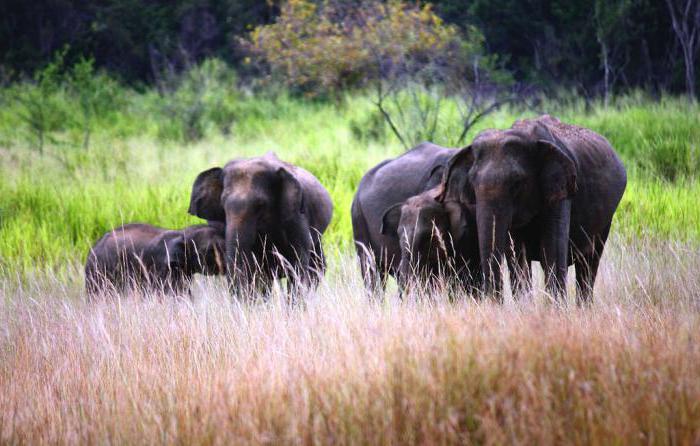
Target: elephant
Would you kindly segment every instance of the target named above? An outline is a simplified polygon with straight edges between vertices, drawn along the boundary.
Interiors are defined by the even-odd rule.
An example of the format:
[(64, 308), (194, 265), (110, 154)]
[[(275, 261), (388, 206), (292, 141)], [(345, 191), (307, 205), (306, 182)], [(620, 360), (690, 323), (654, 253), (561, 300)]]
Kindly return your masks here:
[(193, 275), (197, 273), (209, 275), (223, 274), (224, 268), (224, 226), (219, 224), (191, 226), (181, 230), (169, 230), (147, 224), (137, 223), (130, 223), (105, 233), (90, 250), (87, 257), (85, 268), (86, 290), (89, 296), (94, 297), (104, 290), (123, 291), (130, 289), (137, 289), (179, 294), (187, 290)]
[[(442, 190), (439, 185), (431, 189), (387, 209), (382, 218), (381, 234), (395, 236), (399, 241), (401, 254), (397, 272), (397, 278), (402, 291), (416, 279), (422, 283), (430, 283), (436, 280), (449, 278), (451, 273), (455, 275), (457, 280), (449, 284), (457, 284), (468, 290), (479, 289), (481, 276), (475, 223), (468, 211), (459, 202), (451, 201), (439, 202), (437, 198)], [(441, 173), (441, 168), (436, 171)]]
[(600, 135), (588, 129), (564, 123), (548, 115), (516, 121), (509, 130), (486, 130), (479, 134), (468, 147), (462, 149), (450, 159), (444, 173), (440, 200), (456, 200), (468, 208), (476, 218), (481, 265), (485, 278), (485, 290), (502, 300), (499, 263), (505, 253), (510, 266), (520, 266), (526, 280), (530, 280), (529, 262), (539, 260), (544, 270), (546, 289), (557, 298), (564, 297), (568, 265), (574, 264), (576, 272), (577, 303), (581, 304), (591, 300), (599, 263), (611, 226), (613, 216), (626, 188), (626, 172), (622, 162), (608, 141)]
[[(399, 270), (402, 256), (401, 245), (398, 231), (400, 218), (396, 212), (405, 207), (406, 213), (405, 221), (409, 222), (409, 214), (413, 214), (415, 219), (421, 209), (430, 202), (431, 213), (433, 206), (428, 197), (416, 197), (425, 192), (440, 184), (444, 167), (449, 159), (455, 154), (456, 150), (424, 142), (398, 157), (384, 161), (368, 171), (361, 180), (352, 203), (351, 211), (353, 235), (364, 281), (368, 291), (372, 295), (385, 288), (387, 276), (400, 277)], [(449, 220), (455, 222), (467, 221), (469, 214), (462, 214), (463, 207), (441, 203), (441, 211), (450, 211)], [(412, 254), (410, 249), (405, 249), (406, 259), (419, 257)], [(421, 228), (421, 235), (431, 236), (426, 228)], [(416, 263), (405, 261), (404, 266), (405, 270)], [(466, 233), (460, 228), (454, 227), (455, 233)], [(416, 196), (410, 203), (406, 201)], [(457, 244), (463, 241), (452, 240)]]
[(322, 235), (330, 223), (334, 211), (330, 195), (317, 178), (308, 171), (280, 160), (272, 151), (263, 156), (230, 160), (223, 168), (215, 167), (201, 172), (196, 178), (192, 187), (189, 209), (189, 213), (204, 219), (225, 224), (226, 273), (232, 290), (249, 299), (255, 290), (267, 294), (276, 278), (287, 277), (289, 293), (296, 294), (299, 285), (315, 286), (326, 267), (322, 244)]

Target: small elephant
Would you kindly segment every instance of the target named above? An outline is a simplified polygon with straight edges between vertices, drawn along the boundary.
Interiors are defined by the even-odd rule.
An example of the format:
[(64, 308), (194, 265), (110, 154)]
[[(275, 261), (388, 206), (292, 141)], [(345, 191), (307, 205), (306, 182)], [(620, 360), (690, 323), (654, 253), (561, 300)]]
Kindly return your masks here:
[(133, 223), (124, 225), (106, 233), (91, 249), (87, 257), (85, 269), (86, 288), (88, 295), (93, 297), (106, 290), (121, 291), (132, 289), (159, 291), (178, 294), (186, 291), (193, 275), (197, 273), (209, 275), (222, 274), (224, 270), (224, 226), (219, 224), (191, 226), (182, 230), (168, 230), (147, 224)]
[(298, 284), (315, 285), (325, 270), (325, 261), (322, 245), (322, 235), (330, 223), (333, 207), (329, 193), (310, 172), (280, 160), (274, 153), (270, 152), (263, 156), (244, 159), (235, 159), (227, 163), (224, 168), (217, 167), (206, 170), (198, 175), (192, 187), (189, 213), (204, 219), (225, 224), (225, 236), (227, 276), (232, 289), (247, 296), (256, 289), (265, 293), (269, 290), (275, 278), (288, 277), (288, 290), (293, 291)]
[(518, 265), (529, 281), (529, 261), (538, 260), (543, 265), (547, 289), (557, 296), (564, 295), (568, 265), (574, 264), (576, 271), (577, 301), (590, 301), (600, 259), (611, 227), (613, 216), (626, 188), (626, 172), (621, 160), (604, 137), (588, 129), (564, 123), (548, 115), (536, 118), (516, 121), (510, 129), (485, 131), (479, 134), (469, 146), (459, 151), (448, 163), (443, 180), (443, 192), (440, 198), (458, 201), (470, 210), (476, 217), (481, 264), (486, 278), (486, 288), (502, 300), (499, 263), (505, 254), (509, 265)]
[(399, 238), (401, 254), (397, 272), (397, 278), (400, 288), (404, 289), (415, 279), (423, 283), (429, 283), (434, 280), (444, 280), (453, 277), (457, 279), (452, 285), (457, 284), (468, 290), (479, 289), (482, 275), (480, 271), (478, 245), (476, 237), (476, 227), (467, 210), (455, 201), (437, 201), (442, 189), (438, 186), (391, 207), (385, 212), (382, 221), (381, 233)]
[[(398, 232), (387, 227), (382, 232), (382, 224), (388, 210), (440, 184), (444, 167), (456, 150), (425, 142), (396, 158), (384, 161), (370, 170), (363, 176), (352, 203), (351, 213), (354, 238), (363, 278), (371, 295), (385, 287), (387, 275), (400, 276), (399, 269), (402, 253)], [(455, 214), (451, 217), (451, 221), (468, 221), (469, 215), (459, 216)], [(462, 212), (458, 207), (444, 206), (443, 210), (450, 212)], [(457, 240), (454, 245), (469, 244), (469, 241)], [(455, 227), (453, 231), (465, 234), (468, 232)], [(473, 230), (470, 237), (475, 237)], [(406, 262), (405, 267), (410, 267)]]

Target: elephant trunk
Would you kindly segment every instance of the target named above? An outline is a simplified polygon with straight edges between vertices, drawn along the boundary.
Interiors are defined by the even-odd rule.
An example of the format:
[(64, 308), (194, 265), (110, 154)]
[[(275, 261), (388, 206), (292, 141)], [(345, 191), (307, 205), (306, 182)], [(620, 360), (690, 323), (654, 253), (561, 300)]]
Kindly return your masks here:
[(256, 229), (254, 225), (249, 223), (243, 224), (227, 223), (225, 242), (226, 244), (226, 267), (229, 283), (233, 286), (235, 291), (244, 291), (250, 284), (254, 276), (256, 265), (253, 253), (253, 248), (256, 236)]
[(484, 287), (486, 293), (493, 293), (500, 301), (502, 298), (501, 292), (502, 284), (500, 270), (500, 266), (502, 259), (507, 247), (507, 236), (513, 214), (509, 210), (486, 204), (487, 205), (477, 205), (477, 220), (479, 247), (482, 270), (484, 277)]

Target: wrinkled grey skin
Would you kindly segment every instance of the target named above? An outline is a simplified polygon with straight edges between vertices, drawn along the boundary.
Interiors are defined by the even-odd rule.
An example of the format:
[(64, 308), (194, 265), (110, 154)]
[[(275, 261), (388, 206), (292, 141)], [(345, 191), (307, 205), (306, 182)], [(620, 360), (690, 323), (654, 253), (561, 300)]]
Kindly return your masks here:
[(316, 284), (325, 270), (325, 261), (322, 248), (321, 237), (331, 220), (333, 208), (329, 193), (312, 174), (305, 170), (282, 161), (273, 152), (260, 157), (233, 160), (227, 163), (224, 168), (213, 168), (198, 174), (192, 189), (189, 213), (211, 221), (216, 221), (225, 224), (226, 230), (225, 238), (227, 274), (232, 290), (245, 293), (257, 290), (267, 292), (275, 278), (287, 277), (290, 290), (300, 283), (307, 286)]
[[(395, 159), (384, 161), (367, 172), (361, 180), (352, 203), (351, 213), (354, 238), (364, 280), (369, 292), (373, 294), (384, 288), (388, 274), (398, 277), (402, 255), (398, 229), (391, 230), (388, 225), (386, 230), (382, 231), (383, 218), (388, 211), (404, 204), (409, 198), (419, 195), (440, 183), (444, 166), (456, 151), (429, 143), (423, 143)], [(406, 262), (403, 270), (408, 270), (411, 262)]]
[(458, 284), (467, 289), (478, 288), (482, 277), (480, 269), (478, 245), (476, 235), (476, 225), (466, 209), (456, 202), (447, 200), (443, 202), (437, 200), (443, 188), (439, 186), (410, 198), (403, 203), (391, 207), (384, 213), (381, 233), (395, 235), (399, 241), (401, 254), (397, 272), (397, 279), (402, 290), (407, 288), (415, 280), (424, 284), (437, 280), (456, 278), (454, 284)]
[(191, 226), (182, 230), (169, 230), (146, 224), (133, 223), (127, 224), (108, 232), (93, 246), (88, 254), (85, 269), (86, 289), (89, 295), (93, 297), (104, 291), (125, 291), (129, 289), (160, 291), (179, 294), (187, 291), (193, 275), (197, 273), (211, 275), (222, 274), (224, 266), (224, 226), (219, 224)]
[(609, 233), (612, 219), (626, 187), (626, 174), (623, 164), (606, 139), (590, 130), (563, 123), (545, 114), (537, 119), (516, 121), (510, 129), (485, 131), (478, 135), (469, 147), (463, 149), (450, 160), (443, 181), (445, 192), (441, 198), (457, 200), (470, 209), (476, 217), (482, 268), (486, 277), (486, 290), (500, 298), (501, 282), (498, 265), (504, 254), (511, 267), (518, 265), (524, 272), (523, 278), (530, 282), (529, 260), (539, 260), (544, 268), (547, 289), (556, 296), (563, 296), (568, 265), (574, 264), (576, 271), (577, 299), (579, 303), (590, 301), (600, 259)]

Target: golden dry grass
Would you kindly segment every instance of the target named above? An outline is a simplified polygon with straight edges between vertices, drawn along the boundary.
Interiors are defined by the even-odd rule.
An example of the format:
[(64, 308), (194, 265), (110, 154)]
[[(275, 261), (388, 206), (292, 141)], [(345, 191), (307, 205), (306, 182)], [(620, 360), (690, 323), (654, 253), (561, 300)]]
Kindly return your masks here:
[(353, 258), (341, 257), (320, 289), (307, 299), (306, 306), (290, 308), (279, 299), (245, 308), (232, 303), (216, 283), (197, 283), (194, 302), (131, 298), (88, 304), (75, 296), (81, 293), (51, 277), (27, 289), (6, 282), (0, 310), (0, 443), (19, 444), (171, 443), (188, 444), (443, 444), (463, 443), (506, 444), (697, 444), (700, 439), (700, 257), (697, 247), (661, 242), (642, 242), (624, 247), (617, 241), (605, 257), (592, 308), (552, 305), (540, 290), (528, 301), (496, 303), (465, 301), (451, 304), (443, 297), (398, 301), (390, 294), (386, 303), (370, 303), (364, 298)]

